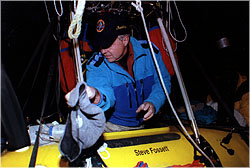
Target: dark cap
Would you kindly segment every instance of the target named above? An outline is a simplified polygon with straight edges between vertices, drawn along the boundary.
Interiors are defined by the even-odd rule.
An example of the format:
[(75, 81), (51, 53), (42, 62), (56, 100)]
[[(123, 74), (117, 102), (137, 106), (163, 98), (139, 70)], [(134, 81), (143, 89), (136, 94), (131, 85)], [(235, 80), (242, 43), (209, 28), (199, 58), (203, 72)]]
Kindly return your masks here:
[(127, 19), (124, 16), (116, 14), (106, 13), (104, 14), (100, 14), (97, 20), (96, 26), (95, 29), (95, 34), (93, 42), (94, 47), (97, 49), (105, 49), (110, 47), (119, 35), (128, 34), (129, 32)]

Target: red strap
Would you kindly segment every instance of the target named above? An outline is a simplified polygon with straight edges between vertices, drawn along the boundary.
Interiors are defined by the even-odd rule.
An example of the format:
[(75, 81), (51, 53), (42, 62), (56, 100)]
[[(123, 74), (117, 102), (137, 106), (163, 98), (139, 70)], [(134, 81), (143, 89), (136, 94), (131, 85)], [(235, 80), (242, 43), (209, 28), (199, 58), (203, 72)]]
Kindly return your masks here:
[[(70, 53), (69, 44), (64, 40), (62, 40), (61, 43), (61, 50), (62, 50), (61, 54), (61, 58), (62, 64), (60, 62), (60, 82), (62, 90), (66, 93), (73, 89), (75, 87), (76, 83), (75, 69), (73, 59)], [(64, 79), (64, 75), (65, 73), (65, 77)], [(65, 80), (67, 82), (65, 84)], [(66, 84), (67, 83), (67, 86), (66, 88)], [(67, 89), (68, 86), (68, 91)], [(63, 68), (63, 70), (61, 69)], [(63, 64), (63, 67), (62, 66)]]

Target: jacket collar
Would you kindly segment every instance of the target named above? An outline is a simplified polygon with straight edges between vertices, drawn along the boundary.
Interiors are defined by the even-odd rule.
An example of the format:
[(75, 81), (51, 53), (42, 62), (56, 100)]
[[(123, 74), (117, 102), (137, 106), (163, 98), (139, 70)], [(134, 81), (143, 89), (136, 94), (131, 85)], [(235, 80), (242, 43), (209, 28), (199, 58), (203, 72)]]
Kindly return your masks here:
[[(132, 45), (134, 54), (134, 61), (142, 55), (145, 55), (145, 51), (141, 45), (134, 37), (130, 36), (130, 41)], [(131, 77), (127, 71), (120, 67), (121, 66), (115, 63), (112, 63), (108, 62), (106, 58), (103, 56), (104, 57), (104, 61), (105, 63), (111, 70), (116, 72), (127, 76), (133, 81), (135, 80)]]
[(142, 55), (145, 54), (145, 51), (141, 45), (138, 41), (138, 39), (137, 41), (134, 37), (130, 36), (130, 42), (132, 43), (134, 55), (134, 60), (135, 60)]

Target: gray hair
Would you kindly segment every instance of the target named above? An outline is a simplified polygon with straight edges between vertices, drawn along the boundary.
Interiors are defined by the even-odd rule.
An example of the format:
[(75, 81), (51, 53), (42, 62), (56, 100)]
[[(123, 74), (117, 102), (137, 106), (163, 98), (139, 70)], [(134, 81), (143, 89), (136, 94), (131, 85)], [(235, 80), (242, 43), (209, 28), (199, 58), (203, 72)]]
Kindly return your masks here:
[(121, 42), (123, 40), (125, 36), (129, 36), (129, 34), (126, 34), (122, 35), (118, 35), (118, 38)]

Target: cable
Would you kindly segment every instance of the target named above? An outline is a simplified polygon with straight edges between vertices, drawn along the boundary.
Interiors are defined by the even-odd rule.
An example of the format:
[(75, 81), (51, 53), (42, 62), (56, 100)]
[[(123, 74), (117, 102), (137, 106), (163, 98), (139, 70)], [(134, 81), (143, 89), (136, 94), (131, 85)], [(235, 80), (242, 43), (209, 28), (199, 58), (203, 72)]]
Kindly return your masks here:
[(223, 142), (225, 144), (229, 144), (232, 137), (232, 134), (235, 129), (234, 127), (229, 134), (225, 137), (224, 137), (220, 143), (221, 146), (227, 150), (227, 151), (230, 155), (234, 155), (234, 150), (232, 149), (228, 149), (225, 145), (224, 147)]
[(234, 150), (232, 149), (230, 149), (223, 145), (221, 141), (220, 144), (224, 149), (226, 149), (229, 155), (234, 155)]
[(44, 4), (45, 4), (46, 11), (48, 18), (49, 24), (51, 22), (50, 19), (50, 17), (47, 6), (46, 1), (44, 0)]
[(56, 12), (59, 17), (61, 17), (63, 14), (63, 8), (61, 0), (58, 1), (60, 2), (61, 14), (59, 14), (59, 13), (56, 6), (56, 0), (54, 0), (54, 7)]
[[(204, 156), (208, 159), (212, 166), (215, 167), (213, 163), (209, 157), (205, 154), (193, 140), (187, 132), (185, 128), (182, 124), (177, 114), (174, 109), (170, 100), (169, 96), (167, 95), (168, 100), (176, 118), (177, 118), (178, 121), (183, 130), (189, 138), (190, 140), (203, 155)], [(194, 118), (191, 107), (190, 106), (190, 102), (184, 98), (185, 104), (187, 104), (187, 110), (190, 110), (188, 114), (189, 114), (189, 118), (194, 119)], [(171, 60), (175, 58), (174, 57), (170, 42), (169, 43), (169, 39), (164, 39), (167, 41), (165, 41), (168, 47), (172, 52), (170, 52)], [(193, 130), (196, 131), (195, 133), (197, 137), (199, 133), (198, 134), (198, 129), (195, 120), (191, 120), (194, 128), (197, 128)], [(158, 22), (161, 28), (164, 29), (164, 27), (160, 18), (158, 18)], [(183, 88), (181, 88), (184, 95), (187, 97), (184, 85), (183, 84)], [(176, 71), (179, 72), (178, 70), (178, 66), (177, 66), (176, 62), (172, 62), (176, 64), (173, 64), (173, 67), (174, 65)], [(163, 35), (163, 37), (168, 38), (168, 37), (165, 31), (162, 31)], [(182, 83), (183, 83), (181, 76), (177, 76)]]
[[(47, 6), (46, 1), (44, 0), (44, 3), (46, 11), (48, 18), (48, 22), (50, 23), (51, 22), (50, 17)], [(57, 41), (57, 39), (55, 35), (53, 34), (54, 39)]]
[[(168, 5), (169, 11), (169, 24), (168, 29), (171, 36), (175, 41), (180, 42), (184, 42), (186, 40), (187, 36), (187, 32), (185, 27), (182, 21), (181, 17), (179, 13), (178, 8), (175, 1), (173, 1), (175, 6), (178, 17), (183, 28), (184, 29), (185, 35), (184, 39), (180, 40), (177, 39), (172, 35), (171, 30), (171, 24), (170, 26), (171, 23), (170, 14), (172, 17), (173, 18), (172, 12), (170, 6), (170, 4)], [(166, 3), (170, 3), (171, 2), (169, 1)]]
[[(47, 100), (48, 102), (48, 99), (51, 87), (52, 81), (53, 76), (55, 67), (54, 66), (55, 60), (52, 58), (51, 57), (50, 64), (48, 69), (48, 73), (45, 88), (43, 100), (42, 108), (41, 112), (40, 121), (41, 122), (45, 111)], [(37, 156), (39, 145), (39, 138), (42, 124), (40, 123), (39, 126), (38, 133), (36, 137), (35, 144), (33, 148), (32, 153), (30, 160), (29, 167), (34, 167), (36, 162)]]

